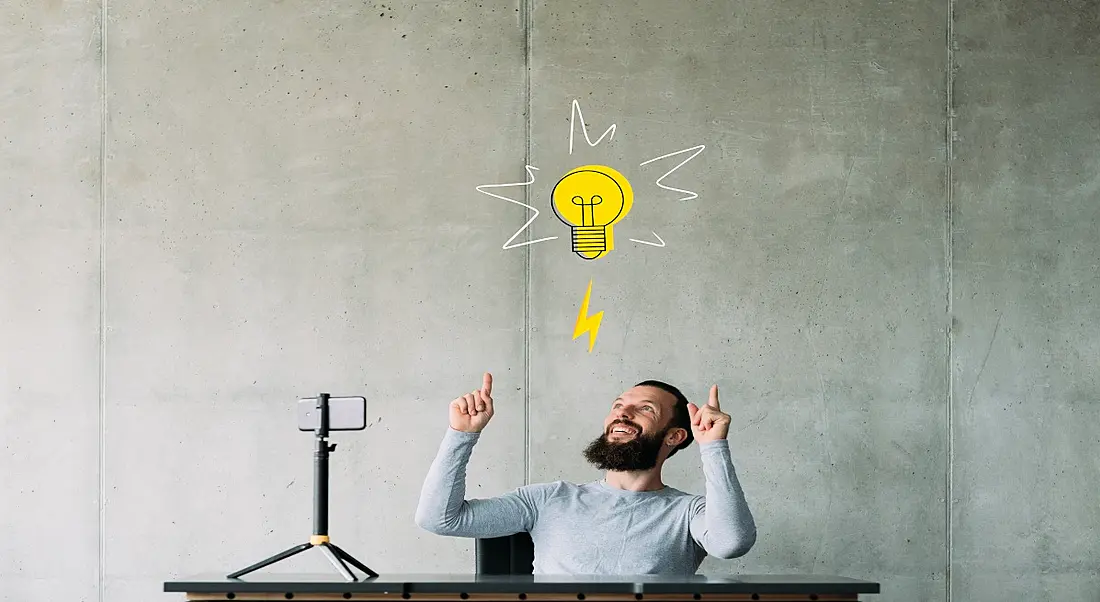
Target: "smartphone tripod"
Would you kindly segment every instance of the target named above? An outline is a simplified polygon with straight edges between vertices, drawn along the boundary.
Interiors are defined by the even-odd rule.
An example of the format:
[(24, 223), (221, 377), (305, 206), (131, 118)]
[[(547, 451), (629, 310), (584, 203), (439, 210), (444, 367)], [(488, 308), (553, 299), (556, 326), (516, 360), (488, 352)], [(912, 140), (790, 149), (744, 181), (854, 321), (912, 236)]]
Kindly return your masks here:
[(379, 577), (377, 573), (331, 542), (328, 533), (328, 509), (329, 455), (337, 445), (328, 443), (329, 429), (329, 394), (323, 393), (316, 398), (321, 423), (315, 430), (314, 477), (314, 531), (308, 542), (296, 545), (260, 562), (228, 575), (231, 580), (273, 564), (314, 547), (318, 547), (347, 581), (359, 581), (358, 577), (347, 566), (348, 562), (372, 578)]

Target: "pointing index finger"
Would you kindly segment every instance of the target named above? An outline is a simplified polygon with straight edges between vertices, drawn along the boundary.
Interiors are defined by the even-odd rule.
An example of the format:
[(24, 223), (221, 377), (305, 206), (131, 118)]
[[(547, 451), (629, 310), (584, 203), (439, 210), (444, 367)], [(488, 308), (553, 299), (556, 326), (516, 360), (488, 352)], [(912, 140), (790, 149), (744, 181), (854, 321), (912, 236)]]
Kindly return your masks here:
[(486, 394), (491, 394), (492, 386), (492, 377), (490, 373), (486, 372), (483, 378), (483, 387), (482, 387)]
[(717, 385), (713, 385), (710, 390), (710, 395), (708, 405), (717, 409), (719, 408), (718, 393), (718, 389)]

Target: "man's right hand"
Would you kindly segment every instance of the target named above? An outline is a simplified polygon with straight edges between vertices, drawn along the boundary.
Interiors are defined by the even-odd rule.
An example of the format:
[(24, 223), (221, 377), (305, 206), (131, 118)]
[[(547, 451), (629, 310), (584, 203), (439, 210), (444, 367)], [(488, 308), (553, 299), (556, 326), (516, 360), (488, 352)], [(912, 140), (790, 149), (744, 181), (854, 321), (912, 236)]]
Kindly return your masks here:
[(486, 425), (493, 415), (493, 401), (491, 396), (492, 382), (492, 374), (484, 373), (482, 388), (462, 396), (451, 402), (449, 411), (451, 428), (459, 431), (475, 433), (480, 432)]

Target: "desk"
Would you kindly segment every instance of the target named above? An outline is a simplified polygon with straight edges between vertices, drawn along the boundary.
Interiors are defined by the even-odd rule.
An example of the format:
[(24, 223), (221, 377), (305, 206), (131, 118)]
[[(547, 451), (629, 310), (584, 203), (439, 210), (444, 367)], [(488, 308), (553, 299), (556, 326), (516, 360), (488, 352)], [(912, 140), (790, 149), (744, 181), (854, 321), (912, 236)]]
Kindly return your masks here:
[(332, 602), (340, 600), (465, 602), (488, 601), (574, 602), (581, 601), (705, 601), (830, 602), (859, 600), (859, 594), (879, 594), (879, 583), (834, 576), (771, 575), (702, 576), (675, 577), (655, 575), (623, 576), (468, 575), (464, 574), (390, 574), (351, 583), (329, 575), (284, 575), (255, 573), (238, 579), (228, 579), (221, 575), (206, 575), (164, 583), (164, 592), (186, 593), (186, 601), (261, 601), (290, 600), (301, 602)]

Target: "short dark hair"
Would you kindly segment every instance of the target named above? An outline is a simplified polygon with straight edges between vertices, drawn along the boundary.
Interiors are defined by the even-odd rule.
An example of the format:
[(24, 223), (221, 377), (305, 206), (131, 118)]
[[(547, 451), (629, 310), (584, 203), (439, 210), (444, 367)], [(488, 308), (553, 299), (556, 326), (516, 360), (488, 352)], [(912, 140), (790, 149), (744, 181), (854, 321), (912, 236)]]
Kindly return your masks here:
[(685, 440), (671, 451), (668, 457), (672, 456), (678, 451), (687, 447), (692, 443), (694, 437), (691, 427), (691, 421), (687, 398), (677, 387), (662, 381), (650, 379), (639, 382), (634, 386), (648, 386), (658, 388), (671, 394), (675, 397), (674, 412), (668, 426), (671, 428), (675, 427), (684, 429), (687, 435)]

